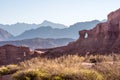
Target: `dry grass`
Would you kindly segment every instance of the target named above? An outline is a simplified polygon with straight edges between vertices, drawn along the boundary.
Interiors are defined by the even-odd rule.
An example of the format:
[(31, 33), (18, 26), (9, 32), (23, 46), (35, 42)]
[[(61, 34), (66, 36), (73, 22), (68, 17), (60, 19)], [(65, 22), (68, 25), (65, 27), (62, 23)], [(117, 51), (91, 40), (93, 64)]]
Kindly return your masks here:
[(81, 68), (85, 68), (81, 65), (81, 61), (82, 63), (84, 59), (83, 57), (80, 57), (76, 55), (73, 56), (71, 55), (67, 56), (65, 56), (58, 58), (54, 59), (40, 58), (36, 58), (23, 62), (20, 63), (20, 67), (23, 69), (40, 69), (52, 74), (56, 74), (61, 73), (65, 71), (69, 71), (66, 73), (70, 73), (72, 71), (77, 71), (81, 69)]
[(95, 70), (101, 74), (102, 74), (105, 80), (120, 80), (120, 64), (111, 64), (101, 63), (96, 65), (92, 68)]
[[(84, 57), (76, 55), (72, 55), (64, 56), (58, 58), (52, 59), (37, 57), (39, 58), (33, 58), (33, 59), (22, 62), (17, 66), (21, 67), (13, 74), (13, 78), (16, 80), (120, 80), (120, 55), (116, 54), (112, 55), (94, 55), (96, 56), (91, 55)], [(90, 64), (91, 61), (89, 60), (93, 59), (97, 61), (96, 64), (90, 66), (88, 65), (82, 65), (82, 63), (84, 63), (88, 62)], [(12, 68), (10, 68), (10, 64), (9, 66), (4, 66), (3, 69), (7, 67), (7, 69), (12, 70)], [(2, 71), (1, 69), (3, 68), (0, 68), (1, 72)], [(15, 69), (18, 67), (14, 68)], [(114, 61), (114, 65), (113, 63)]]

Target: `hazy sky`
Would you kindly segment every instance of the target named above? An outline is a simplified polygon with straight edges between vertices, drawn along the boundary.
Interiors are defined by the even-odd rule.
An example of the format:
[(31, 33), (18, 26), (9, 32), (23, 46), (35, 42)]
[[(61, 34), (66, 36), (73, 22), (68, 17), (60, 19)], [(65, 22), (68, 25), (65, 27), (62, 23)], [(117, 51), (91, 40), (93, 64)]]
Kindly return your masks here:
[(0, 23), (5, 24), (12, 24), (18, 22), (32, 23), (36, 23), (38, 24), (45, 20), (52, 21), (52, 22), (61, 23), (66, 25), (70, 25), (76, 22), (87, 21), (93, 20), (96, 19), (101, 20), (106, 19), (106, 17), (108, 13), (117, 9), (120, 8), (120, 0), (0, 0)]

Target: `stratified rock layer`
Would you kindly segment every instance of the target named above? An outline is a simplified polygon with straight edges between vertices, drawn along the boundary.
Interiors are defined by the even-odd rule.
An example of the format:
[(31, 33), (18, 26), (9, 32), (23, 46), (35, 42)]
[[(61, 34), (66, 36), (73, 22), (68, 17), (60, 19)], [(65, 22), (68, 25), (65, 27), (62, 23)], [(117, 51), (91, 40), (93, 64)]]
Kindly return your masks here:
[(24, 59), (28, 59), (30, 56), (30, 51), (28, 47), (19, 47), (11, 45), (4, 45), (6, 46), (1, 46), (0, 49), (0, 65), (12, 64), (17, 63), (24, 60)]

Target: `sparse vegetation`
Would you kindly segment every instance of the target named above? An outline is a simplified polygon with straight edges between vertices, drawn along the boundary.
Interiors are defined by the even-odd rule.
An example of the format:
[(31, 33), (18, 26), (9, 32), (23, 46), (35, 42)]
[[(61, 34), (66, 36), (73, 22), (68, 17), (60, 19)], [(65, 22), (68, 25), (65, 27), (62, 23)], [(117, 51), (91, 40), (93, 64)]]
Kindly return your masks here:
[(19, 69), (18, 65), (16, 65), (10, 64), (12, 65), (4, 66), (0, 67), (0, 74), (1, 76), (4, 75), (12, 74), (19, 70), (20, 68)]
[(82, 69), (84, 70), (80, 70), (76, 72), (73, 72), (75, 71), (68, 73), (64, 72), (64, 73), (51, 74), (46, 72), (42, 72), (39, 70), (34, 70), (20, 71), (14, 74), (13, 76), (15, 79), (16, 80), (103, 80), (103, 79), (102, 75), (97, 72), (93, 70), (92, 70)]
[[(120, 62), (119, 64), (120, 59), (120, 55), (116, 54), (116, 58), (114, 63), (114, 56), (112, 55), (94, 55), (89, 55), (88, 58), (82, 56), (74, 55), (63, 56), (58, 58), (53, 59), (43, 58), (39, 57), (31, 59), (32, 60), (27, 60), (18, 64), (19, 65), (14, 65), (2, 66), (0, 69), (0, 75), (13, 74), (12, 76), (14, 80), (120, 80)], [(95, 63), (90, 63), (92, 58), (93, 59), (97, 62)]]
[(0, 75), (4, 75), (9, 73), (9, 69), (6, 67), (2, 66), (0, 69)]

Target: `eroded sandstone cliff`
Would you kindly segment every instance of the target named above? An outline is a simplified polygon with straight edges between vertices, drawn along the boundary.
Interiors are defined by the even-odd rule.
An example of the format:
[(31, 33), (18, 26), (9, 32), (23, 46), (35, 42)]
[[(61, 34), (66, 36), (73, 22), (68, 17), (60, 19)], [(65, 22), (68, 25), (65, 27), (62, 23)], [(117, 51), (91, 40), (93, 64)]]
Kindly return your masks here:
[(80, 36), (78, 40), (74, 42), (69, 43), (67, 46), (56, 48), (44, 50), (42, 50), (47, 52), (43, 55), (55, 56), (59, 56), (65, 54), (75, 54), (75, 53), (83, 55), (88, 52), (93, 54), (96, 53), (106, 54), (107, 53), (119, 53), (120, 51), (120, 9), (119, 9), (115, 11), (110, 13), (108, 16), (108, 18), (106, 22), (97, 24), (93, 29), (89, 30), (85, 30), (79, 31), (79, 36)]
[(19, 46), (21, 47), (19, 47), (11, 45), (4, 45), (6, 46), (1, 46), (0, 49), (0, 65), (12, 64), (17, 63), (24, 60), (25, 59), (29, 59), (30, 57), (30, 51), (28, 47)]

